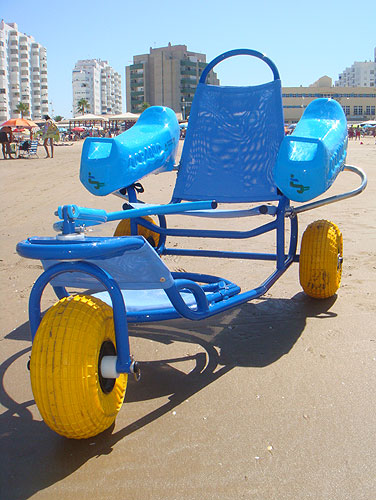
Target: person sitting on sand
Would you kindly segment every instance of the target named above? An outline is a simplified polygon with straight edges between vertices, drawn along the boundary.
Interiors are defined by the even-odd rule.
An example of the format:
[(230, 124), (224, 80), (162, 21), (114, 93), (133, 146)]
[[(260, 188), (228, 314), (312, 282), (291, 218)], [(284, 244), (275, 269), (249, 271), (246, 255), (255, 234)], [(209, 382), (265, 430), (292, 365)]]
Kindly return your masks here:
[[(42, 138), (44, 141), (43, 145), (46, 151), (46, 158), (53, 157), (54, 153), (54, 149), (53, 145), (54, 141), (59, 141), (60, 136), (59, 135), (59, 131), (57, 126), (53, 120), (51, 119), (49, 115), (45, 115), (46, 122), (44, 126), (43, 131)], [(48, 147), (48, 142), (50, 143), (51, 155), (49, 154)]]
[(25, 140), (20, 144), (19, 149), (20, 151), (24, 151), (26, 152), (30, 149), (31, 145), (31, 140)]

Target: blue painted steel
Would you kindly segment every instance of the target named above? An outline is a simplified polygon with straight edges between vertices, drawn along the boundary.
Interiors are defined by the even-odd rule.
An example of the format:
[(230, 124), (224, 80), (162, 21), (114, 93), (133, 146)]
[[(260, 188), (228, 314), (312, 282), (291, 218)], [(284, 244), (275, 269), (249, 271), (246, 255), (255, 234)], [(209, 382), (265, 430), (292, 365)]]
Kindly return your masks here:
[(279, 73), (277, 68), (273, 61), (272, 61), (264, 54), (258, 51), (250, 49), (236, 49), (234, 50), (228, 51), (218, 56), (209, 63), (208, 64), (203, 71), (200, 79), (200, 83), (205, 83), (207, 76), (212, 69), (218, 64), (224, 60), (231, 57), (241, 55), (249, 55), (258, 58), (262, 60), (269, 66), (273, 73), (274, 81), (280, 79)]
[(84, 143), (82, 152), (80, 174), (80, 179), (84, 186), (93, 194), (103, 196), (129, 186), (143, 177), (153, 172), (169, 170), (173, 169), (180, 133), (180, 129), (175, 112), (167, 107), (153, 106), (144, 111), (134, 126), (113, 139), (103, 138), (87, 138)]
[(280, 79), (262, 85), (245, 87), (224, 87), (208, 85), (200, 82), (197, 88), (190, 113), (189, 122), (173, 196), (173, 200), (197, 200), (214, 199), (219, 202), (250, 202), (279, 200), (281, 196), (278, 191), (273, 178), (273, 169), (284, 134), (284, 125)]
[(23, 257), (33, 259), (48, 260), (46, 259), (57, 260), (90, 259), (106, 259), (122, 255), (125, 250), (136, 250), (145, 245), (145, 240), (141, 237), (135, 236), (127, 238), (86, 237), (85, 240), (68, 240), (58, 239), (51, 237), (33, 237), (18, 243), (16, 247), (17, 253)]
[[(142, 288), (120, 290), (118, 274), (106, 271), (105, 263), (113, 262), (127, 250), (137, 252), (147, 244), (147, 263), (158, 268), (153, 259), (160, 260), (143, 238), (138, 236), (111, 238), (31, 238), (18, 244), (16, 249), (23, 257), (47, 260), (51, 266), (35, 283), (30, 296), (30, 321), (33, 338), (41, 320), (40, 301), (45, 286), (50, 283), (59, 297), (67, 296), (65, 280), (54, 285), (54, 278), (67, 273), (71, 276), (77, 272), (91, 276), (102, 284), (106, 291), (98, 294), (113, 306), (116, 340), (118, 354), (117, 371), (129, 373), (131, 363), (127, 322), (144, 322), (183, 317), (193, 320), (203, 319), (263, 295), (287, 269), (296, 258), (297, 236), (297, 218), (291, 216), (290, 243), (287, 256), (285, 250), (285, 219), (290, 201), (277, 191), (272, 174), (272, 169), (283, 134), (281, 89), (278, 71), (272, 62), (260, 53), (241, 49), (223, 54), (211, 62), (203, 73), (194, 102), (177, 182), (172, 201), (169, 205), (147, 205), (122, 211), (112, 212), (69, 205), (59, 207), (57, 212), (64, 234), (74, 233), (76, 227), (83, 224), (91, 225), (130, 218), (132, 232), (140, 224), (161, 234), (158, 254), (191, 255), (276, 261), (276, 270), (259, 286), (242, 294), (237, 285), (219, 277), (189, 273), (169, 273), (170, 281), (156, 289)], [(232, 231), (167, 228), (165, 214), (217, 208), (214, 200), (235, 202), (279, 200), (279, 204), (271, 210), (276, 217), (273, 221), (247, 231)], [(248, 54), (264, 60), (272, 70), (275, 81), (254, 87), (213, 87), (205, 84), (207, 73), (221, 60), (240, 54)], [(88, 186), (102, 195), (126, 187), (121, 164), (120, 173), (112, 172), (116, 147), (124, 152), (127, 145), (104, 141), (96, 147), (96, 139), (85, 142), (87, 162), (81, 173), (86, 172)], [(270, 231), (276, 231), (276, 253), (265, 253), (193, 249), (165, 248), (166, 236), (243, 239), (261, 235)], [(139, 145), (153, 128), (155, 110), (143, 117), (132, 130), (141, 136)], [(110, 191), (108, 185), (103, 186), (89, 165), (106, 170), (107, 161), (110, 173), (101, 173), (113, 183)], [(126, 189), (129, 201), (137, 203), (137, 187), (131, 186)], [(158, 215), (160, 226), (155, 226), (141, 218), (146, 215)], [(142, 296), (151, 298), (151, 303), (131, 303)], [(124, 257), (131, 272), (138, 272), (130, 262), (130, 253)], [(144, 169), (136, 161), (135, 170), (138, 179)], [(125, 310), (128, 299), (131, 311)], [(55, 265), (53, 260), (66, 261)], [(128, 133), (127, 140), (132, 139), (132, 134)], [(192, 200), (186, 204), (181, 200)], [(130, 143), (135, 147), (136, 140)], [(79, 262), (66, 262), (73, 259)]]
[(31, 291), (29, 302), (29, 316), (32, 340), (33, 340), (41, 321), (41, 296), (47, 284), (55, 277), (61, 274), (69, 272), (79, 272), (90, 275), (102, 283), (110, 295), (114, 312), (114, 325), (116, 341), (117, 357), (117, 363), (116, 368), (118, 373), (131, 373), (130, 367), (132, 362), (129, 349), (129, 338), (127, 326), (125, 306), (121, 292), (117, 283), (109, 274), (97, 266), (90, 263), (80, 261), (78, 262), (62, 262), (51, 267), (40, 276), (35, 283)]
[(178, 229), (168, 228), (166, 229), (157, 227), (154, 229), (154, 226), (146, 222), (142, 224), (149, 229), (154, 230), (161, 234), (172, 236), (187, 237), (200, 237), (209, 238), (232, 239), (245, 239), (263, 234), (277, 228), (277, 223), (275, 220), (268, 223), (248, 231), (234, 231), (212, 230), (188, 229)]
[(277, 269), (283, 268), (285, 259), (285, 209), (289, 206), (289, 202), (286, 198), (282, 198), (279, 204), (276, 221), (277, 227), (276, 236), (277, 258)]
[(340, 104), (332, 99), (321, 98), (313, 101), (308, 105), (302, 117), (296, 127), (292, 135), (285, 137), (282, 142), (275, 167), (274, 175), (275, 181), (281, 191), (291, 200), (302, 202), (310, 200), (325, 192), (332, 184), (339, 173), (343, 169), (347, 151), (348, 138), (346, 117)]
[[(153, 290), (151, 295), (147, 294), (134, 297), (134, 291), (129, 292), (124, 290), (122, 292), (127, 310), (127, 318), (128, 322), (144, 322), (159, 321), (178, 318), (182, 316), (177, 310), (165, 292), (161, 290), (157, 291)], [(200, 285), (204, 293), (205, 291), (207, 301), (210, 306), (215, 303), (226, 300), (240, 292), (240, 288), (236, 285), (227, 280), (215, 276), (205, 275), (194, 273), (173, 273), (175, 279), (188, 280), (190, 284), (196, 281), (204, 284)], [(186, 288), (181, 291), (181, 296), (190, 306), (196, 303), (193, 295)], [(111, 306), (111, 300), (107, 292), (101, 292), (93, 295)], [(188, 299), (188, 295), (192, 295), (191, 300)]]
[(189, 211), (211, 209), (215, 209), (217, 205), (216, 201), (211, 200), (199, 201), (181, 203), (173, 203), (165, 205), (152, 205), (148, 204), (138, 208), (113, 212), (107, 212), (103, 210), (80, 207), (76, 205), (59, 206), (56, 215), (65, 219), (59, 223), (54, 224), (54, 227), (62, 229), (64, 234), (73, 233), (75, 228), (83, 225), (88, 226), (96, 225), (104, 222), (135, 218), (150, 215), (160, 215), (181, 213), (185, 211)]
[(240, 252), (234, 251), (209, 250), (197, 249), (191, 249), (183, 248), (185, 249), (173, 248), (166, 248), (164, 255), (194, 256), (200, 257), (219, 258), (235, 259), (248, 260), (254, 260), (277, 261), (277, 254), (273, 253)]

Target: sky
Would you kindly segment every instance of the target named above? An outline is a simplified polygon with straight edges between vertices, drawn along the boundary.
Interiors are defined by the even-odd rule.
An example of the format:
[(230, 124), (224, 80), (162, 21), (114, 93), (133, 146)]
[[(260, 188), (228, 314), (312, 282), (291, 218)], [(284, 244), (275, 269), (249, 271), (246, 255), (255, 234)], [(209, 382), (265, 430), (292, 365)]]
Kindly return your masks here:
[[(176, 0), (91, 0), (65, 1), (39, 0), (35, 2), (23, 0), (0, 0), (0, 17), (7, 23), (16, 22), (20, 32), (30, 35), (47, 49), (47, 57), (50, 112), (68, 118), (72, 116), (72, 70), (79, 59), (104, 59), (122, 76), (123, 92), (123, 111), (126, 111), (125, 94), (125, 66), (132, 63), (134, 55), (148, 53), (151, 48), (182, 44), (187, 45), (188, 51), (206, 53), (207, 62), (225, 51), (241, 48), (254, 49), (266, 54), (277, 65), (283, 86), (307, 86), (325, 74), (336, 80), (341, 72), (355, 61), (373, 60), (376, 43), (376, 1), (332, 0), (297, 1), (261, 0), (189, 0), (185, 2)], [(245, 56), (237, 56), (221, 63), (215, 68), (222, 85), (251, 85), (272, 80), (271, 70), (261, 61)]]

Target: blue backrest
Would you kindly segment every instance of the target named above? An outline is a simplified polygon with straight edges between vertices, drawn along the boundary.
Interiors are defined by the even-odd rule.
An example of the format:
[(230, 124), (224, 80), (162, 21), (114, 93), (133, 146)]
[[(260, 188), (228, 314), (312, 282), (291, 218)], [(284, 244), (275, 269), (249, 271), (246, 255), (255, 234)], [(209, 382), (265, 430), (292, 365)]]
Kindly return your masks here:
[[(273, 180), (273, 169), (281, 142), (284, 136), (284, 124), (281, 91), (281, 83), (278, 72), (272, 61), (262, 54), (252, 50), (241, 49), (224, 53), (215, 59), (205, 68), (196, 91), (192, 106), (176, 184), (172, 200), (201, 200), (214, 199), (220, 202), (243, 202), (277, 200), (281, 197)], [(261, 85), (245, 87), (222, 87), (205, 84), (207, 73), (223, 59), (240, 54), (248, 54), (264, 60), (272, 69), (275, 80)]]

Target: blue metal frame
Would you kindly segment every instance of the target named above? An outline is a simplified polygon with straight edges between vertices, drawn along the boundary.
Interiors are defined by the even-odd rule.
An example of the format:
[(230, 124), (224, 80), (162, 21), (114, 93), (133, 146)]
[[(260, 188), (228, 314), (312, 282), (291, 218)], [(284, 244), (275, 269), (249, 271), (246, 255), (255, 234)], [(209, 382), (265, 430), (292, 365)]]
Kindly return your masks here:
[[(54, 227), (62, 232), (58, 239), (46, 238), (31, 238), (17, 245), (17, 252), (24, 257), (65, 261), (51, 266), (37, 279), (30, 294), (29, 311), (32, 341), (41, 322), (41, 297), (47, 284), (51, 283), (58, 298), (68, 297), (69, 293), (61, 286), (55, 286), (50, 282), (60, 274), (75, 272), (87, 274), (99, 281), (108, 293), (112, 301), (117, 354), (116, 372), (132, 373), (132, 361), (129, 346), (128, 322), (144, 322), (183, 317), (193, 320), (200, 320), (217, 314), (263, 295), (296, 259), (298, 224), (296, 215), (292, 212), (289, 199), (278, 193), (278, 206), (271, 211), (267, 206), (260, 206), (260, 214), (276, 216), (274, 220), (251, 230), (236, 231), (190, 229), (171, 229), (167, 227), (165, 215), (217, 209), (216, 200), (198, 201), (185, 201), (173, 198), (168, 205), (139, 205), (137, 185), (131, 185), (124, 190), (130, 203), (126, 210), (113, 212), (70, 205), (60, 206), (55, 214), (61, 219)], [(138, 250), (145, 243), (142, 237), (137, 236), (138, 224), (160, 235), (158, 246), (155, 250), (160, 255), (180, 255), (276, 261), (275, 271), (258, 287), (242, 293), (236, 284), (219, 277), (193, 273), (172, 273), (173, 285), (164, 290), (171, 303), (170, 307), (132, 312), (127, 312), (122, 292), (115, 278), (93, 262), (122, 255), (128, 250)], [(166, 248), (166, 236), (229, 239), (239, 240), (258, 236), (276, 230), (276, 253), (264, 253), (212, 250)], [(77, 233), (79, 228), (130, 218), (131, 236), (115, 238), (81, 238)], [(263, 60), (271, 69), (275, 80), (279, 80), (279, 73), (273, 62), (262, 53), (247, 49), (238, 49), (222, 54), (209, 63), (201, 75), (200, 83), (205, 83), (208, 74), (215, 65), (228, 58), (239, 55), (250, 55)], [(287, 256), (285, 249), (285, 218), (290, 217), (290, 242)], [(182, 296), (191, 293), (195, 300), (195, 307), (189, 307)], [(152, 224), (142, 217), (155, 214), (159, 220), (159, 225)], [(132, 203), (138, 203), (138, 208), (132, 208)], [(255, 215), (244, 210), (244, 215)]]
[(266, 55), (258, 51), (250, 49), (237, 49), (228, 51), (220, 55), (214, 59), (206, 66), (201, 75), (200, 79), (200, 83), (205, 83), (208, 74), (216, 65), (224, 60), (234, 56), (241, 55), (249, 55), (258, 58), (262, 60), (269, 66), (273, 73), (274, 79), (275, 80), (281, 79), (277, 68), (273, 61), (269, 59)]
[[(71, 272), (77, 272), (89, 274), (101, 282), (111, 298), (113, 308), (117, 353), (117, 372), (131, 373), (132, 360), (129, 347), (128, 322), (148, 322), (183, 317), (193, 320), (199, 320), (209, 317), (263, 295), (297, 258), (296, 254), (298, 226), (296, 215), (290, 216), (291, 227), (289, 252), (285, 255), (285, 224), (286, 212), (289, 208), (289, 200), (283, 197), (279, 203), (275, 220), (249, 231), (189, 230), (167, 229), (165, 215), (159, 214), (160, 226), (153, 225), (141, 218), (132, 219), (137, 223), (161, 234), (161, 241), (158, 250), (158, 254), (202, 256), (276, 261), (276, 269), (261, 285), (249, 291), (241, 293), (238, 286), (222, 278), (207, 275), (187, 273), (172, 273), (174, 285), (164, 290), (171, 302), (171, 308), (127, 313), (121, 291), (115, 279), (107, 272), (91, 262), (79, 261), (71, 262), (65, 261), (50, 267), (37, 279), (30, 294), (29, 311), (32, 339), (33, 340), (41, 320), (41, 297), (47, 284), (60, 274)], [(139, 235), (116, 238), (107, 238), (93, 237), (80, 240), (41, 238), (30, 238), (16, 245), (18, 253), (24, 257), (57, 260), (109, 258), (122, 254), (126, 250), (134, 250), (139, 248), (145, 243)], [(167, 235), (188, 237), (244, 239), (257, 236), (276, 229), (276, 253), (262, 253), (165, 248), (165, 240)], [(63, 218), (63, 230), (73, 233), (80, 214), (87, 218), (89, 213), (95, 223), (99, 218), (115, 220), (114, 213), (104, 215), (103, 211), (64, 206), (57, 211)], [(193, 293), (196, 304), (195, 310), (188, 307), (181, 296), (182, 291)], [(53, 287), (58, 299), (69, 296), (65, 287)], [(128, 210), (120, 213), (122, 217)], [(206, 283), (200, 286), (197, 282)]]
[[(195, 214), (209, 217), (218, 203), (214, 200), (201, 201), (205, 196), (189, 193), (186, 198), (179, 198), (187, 192), (180, 190), (168, 205), (148, 205), (139, 200), (137, 194), (143, 190), (136, 182), (122, 189), (117, 193), (129, 202), (123, 211), (110, 212), (71, 205), (60, 206), (55, 214), (61, 219), (53, 226), (62, 233), (56, 238), (31, 238), (17, 244), (17, 252), (24, 257), (43, 260), (62, 261), (49, 267), (36, 281), (31, 292), (29, 302), (29, 313), (32, 341), (35, 336), (41, 321), (41, 298), (46, 286), (50, 283), (59, 299), (70, 296), (64, 286), (54, 286), (53, 279), (64, 273), (81, 273), (89, 275), (101, 283), (112, 301), (117, 354), (116, 373), (136, 373), (135, 363), (131, 357), (129, 345), (128, 322), (150, 322), (182, 317), (194, 320), (204, 319), (264, 295), (294, 261), (298, 261), (297, 248), (298, 225), (297, 214), (301, 212), (359, 194), (367, 184), (365, 173), (355, 167), (345, 166), (344, 170), (351, 170), (362, 178), (362, 185), (356, 190), (295, 208), (290, 206), (290, 200), (276, 189), (276, 195), (266, 200), (278, 201), (278, 206), (262, 205), (252, 209), (226, 211), (237, 216), (268, 215), (276, 218), (251, 230), (235, 231), (193, 229), (171, 229), (167, 227), (166, 214)], [(121, 256), (127, 251), (136, 251), (146, 244), (144, 238), (137, 236), (139, 225), (160, 235), (156, 252), (161, 255), (197, 256), (215, 258), (227, 258), (275, 261), (275, 270), (256, 288), (242, 293), (238, 285), (220, 277), (203, 274), (180, 272), (172, 272), (172, 285), (163, 289), (170, 301), (168, 306), (156, 308), (152, 304), (141, 310), (127, 311), (122, 291), (114, 277), (99, 265), (101, 260)], [(276, 252), (272, 253), (166, 248), (166, 236), (241, 240), (255, 237), (276, 230)], [(86, 227), (130, 218), (131, 236), (114, 238), (92, 237), (81, 237), (77, 232)], [(241, 55), (249, 55), (260, 59), (268, 65), (274, 76), (274, 88), (280, 85), (280, 77), (276, 66), (268, 57), (258, 51), (247, 49), (238, 49), (223, 53), (209, 63), (202, 73), (199, 83), (204, 86), (209, 73), (217, 64), (230, 57)], [(290, 218), (290, 240), (287, 255), (285, 249), (285, 221)], [(156, 214), (160, 225), (153, 224), (143, 217)], [(189, 306), (185, 300), (188, 293), (193, 295), (195, 306)], [(223, 183), (223, 201), (227, 200), (228, 185)], [(247, 201), (262, 200), (256, 197)], [(222, 199), (217, 191), (217, 200)], [(200, 201), (183, 201), (189, 199)]]
[(29, 302), (29, 314), (32, 342), (34, 338), (42, 318), (41, 315), (41, 296), (46, 286), (54, 277), (67, 272), (79, 272), (88, 274), (100, 281), (107, 290), (111, 298), (113, 306), (114, 327), (116, 339), (117, 357), (117, 361), (116, 368), (119, 373), (123, 372), (127, 373), (131, 372), (130, 368), (132, 363), (129, 346), (129, 339), (124, 301), (119, 287), (117, 283), (106, 271), (91, 263), (81, 261), (79, 262), (63, 262), (50, 267), (36, 281), (31, 291)]

